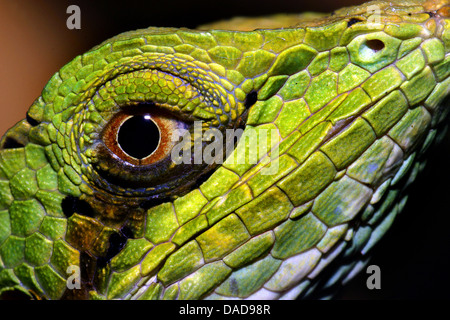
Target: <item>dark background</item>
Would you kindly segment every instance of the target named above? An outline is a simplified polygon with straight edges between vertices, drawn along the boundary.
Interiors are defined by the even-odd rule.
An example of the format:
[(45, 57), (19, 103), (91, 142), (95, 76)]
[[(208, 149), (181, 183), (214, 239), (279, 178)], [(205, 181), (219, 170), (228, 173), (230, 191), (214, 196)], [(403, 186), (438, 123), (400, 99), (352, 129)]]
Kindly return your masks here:
[[(120, 4), (110, 1), (14, 1), (0, 0), (0, 135), (25, 116), (26, 111), (53, 73), (75, 57), (106, 39), (122, 32), (151, 26), (180, 27), (193, 28), (198, 25), (235, 16), (254, 16), (288, 12), (316, 11), (329, 12), (346, 5), (359, 4), (365, 1), (347, 0), (310, 1), (294, 0), (289, 1), (275, 0), (244, 1), (240, 0), (214, 1), (175, 0), (139, 1), (123, 0)], [(447, 206), (450, 195), (449, 181), (450, 175), (450, 140), (448, 136), (442, 144), (431, 153), (429, 164), (412, 189), (408, 203), (402, 214), (398, 216), (391, 229), (375, 250), (372, 263), (381, 267), (381, 290), (367, 290), (366, 283), (367, 275), (363, 272), (341, 291), (339, 299), (450, 299), (450, 262), (448, 245), (450, 241), (450, 211)], [(67, 30), (66, 25), (66, 9), (71, 3), (81, 7), (81, 30)]]

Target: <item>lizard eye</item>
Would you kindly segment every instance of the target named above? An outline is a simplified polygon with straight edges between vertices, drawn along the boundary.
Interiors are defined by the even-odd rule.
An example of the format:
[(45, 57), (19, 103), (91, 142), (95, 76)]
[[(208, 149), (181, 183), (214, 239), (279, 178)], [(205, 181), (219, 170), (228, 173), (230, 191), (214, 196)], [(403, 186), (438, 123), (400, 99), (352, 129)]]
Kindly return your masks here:
[[(207, 123), (199, 121), (162, 109), (159, 105), (152, 103), (141, 103), (135, 105), (122, 107), (121, 110), (108, 116), (105, 124), (92, 148), (91, 166), (94, 170), (90, 171), (92, 179), (99, 188), (111, 194), (135, 196), (143, 196), (148, 199), (175, 194), (182, 194), (214, 168), (219, 162), (196, 162), (196, 151), (199, 147), (203, 150), (212, 143), (225, 143), (218, 141), (203, 140), (203, 136), (211, 128)], [(224, 157), (220, 147), (214, 150), (218, 151), (217, 157)]]
[[(86, 165), (81, 168), (85, 173), (85, 177), (101, 196), (119, 196), (144, 197), (148, 200), (182, 194), (188, 191), (190, 187), (205, 178), (220, 162), (216, 161), (210, 162), (203, 161), (203, 157), (197, 157), (208, 145), (209, 141), (203, 141), (203, 133), (215, 128), (222, 134), (228, 127), (232, 128), (238, 126), (243, 121), (243, 101), (231, 108), (225, 107), (227, 91), (216, 84), (208, 78), (196, 80), (198, 75), (191, 77), (185, 74), (183, 78), (168, 72), (154, 69), (146, 69), (130, 72), (128, 66), (114, 68), (119, 75), (113, 75), (101, 85), (96, 87), (96, 94), (83, 105), (85, 112), (76, 119), (80, 132), (84, 132), (80, 140), (81, 159)], [(216, 142), (212, 154), (218, 154), (217, 158), (225, 156)], [(240, 113), (236, 112), (240, 106)]]
[(101, 178), (109, 184), (124, 189), (153, 189), (157, 186), (176, 183), (181, 184), (180, 179), (195, 173), (195, 167), (190, 163), (174, 164), (171, 157), (172, 149), (179, 143), (188, 143), (191, 148), (190, 141), (180, 141), (180, 132), (188, 132), (193, 125), (189, 122), (178, 118), (172, 114), (162, 110), (153, 104), (141, 104), (130, 107), (126, 107), (111, 117), (101, 133), (101, 139), (96, 150), (96, 158), (93, 164), (95, 170)]

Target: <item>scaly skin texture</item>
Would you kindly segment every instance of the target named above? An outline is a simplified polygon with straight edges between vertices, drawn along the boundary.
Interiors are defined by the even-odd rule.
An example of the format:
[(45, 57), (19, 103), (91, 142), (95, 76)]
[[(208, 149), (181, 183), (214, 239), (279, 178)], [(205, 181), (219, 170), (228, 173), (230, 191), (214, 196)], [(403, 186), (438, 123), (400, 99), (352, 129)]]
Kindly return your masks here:
[[(447, 112), (442, 103), (449, 91), (449, 1), (376, 1), (356, 8), (344, 9), (322, 19), (302, 21), (293, 28), (250, 31), (203, 31), (153, 28), (126, 33), (109, 40), (73, 60), (53, 76), (24, 119), (6, 133), (1, 142), (0, 163), (0, 292), (5, 295), (15, 289), (36, 298), (116, 299), (287, 298), (319, 296), (357, 273), (366, 264), (371, 247), (383, 236), (407, 201), (402, 191), (423, 167), (423, 152), (434, 142)], [(130, 108), (143, 109), (153, 115), (164, 110), (166, 118), (187, 123), (202, 119), (204, 127), (222, 130), (244, 126), (246, 131), (255, 130), (260, 138), (267, 129), (275, 129), (277, 138), (266, 141), (270, 153), (259, 156), (257, 163), (226, 163), (219, 165), (162, 166), (160, 162), (139, 170), (113, 155), (107, 143), (108, 129), (117, 130), (115, 119)], [(81, 289), (67, 289), (66, 282), (70, 265), (81, 269)], [(241, 139), (231, 156), (243, 156), (252, 144)], [(232, 22), (234, 29), (254, 29), (250, 26)], [(276, 166), (274, 174), (265, 174), (265, 168)]]

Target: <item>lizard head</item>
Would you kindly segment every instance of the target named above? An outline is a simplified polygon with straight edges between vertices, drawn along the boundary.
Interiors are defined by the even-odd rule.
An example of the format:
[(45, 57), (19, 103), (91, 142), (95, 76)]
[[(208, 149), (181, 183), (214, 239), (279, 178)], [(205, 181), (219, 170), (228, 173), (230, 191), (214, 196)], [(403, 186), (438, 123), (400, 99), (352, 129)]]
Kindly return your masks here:
[(436, 131), (449, 110), (441, 106), (449, 91), (450, 52), (449, 1), (373, 1), (361, 6), (343, 9), (320, 19), (292, 17), (282, 22), (296, 23), (295, 27), (247, 31), (152, 28), (120, 34), (75, 58), (53, 76), (29, 110), (25, 119), (6, 132), (0, 143), (0, 293), (6, 296), (15, 290), (36, 298), (155, 298), (252, 297), (267, 298), (294, 297), (305, 293), (318, 282), (330, 279), (317, 276), (328, 262), (355, 251), (368, 252), (400, 209), (401, 179), (416, 168), (413, 161), (435, 139)]

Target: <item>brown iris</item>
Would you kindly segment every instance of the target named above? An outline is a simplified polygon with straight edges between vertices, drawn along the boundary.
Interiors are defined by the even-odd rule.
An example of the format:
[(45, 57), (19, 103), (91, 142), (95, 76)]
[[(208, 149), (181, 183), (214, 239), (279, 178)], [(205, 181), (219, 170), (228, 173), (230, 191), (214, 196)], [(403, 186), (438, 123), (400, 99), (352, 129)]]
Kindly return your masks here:
[(120, 112), (111, 119), (105, 129), (103, 135), (103, 140), (105, 145), (111, 152), (122, 160), (137, 166), (150, 165), (168, 157), (174, 144), (172, 140), (172, 132), (178, 128), (178, 121), (158, 110), (150, 108), (141, 108), (144, 110), (125, 110)]

